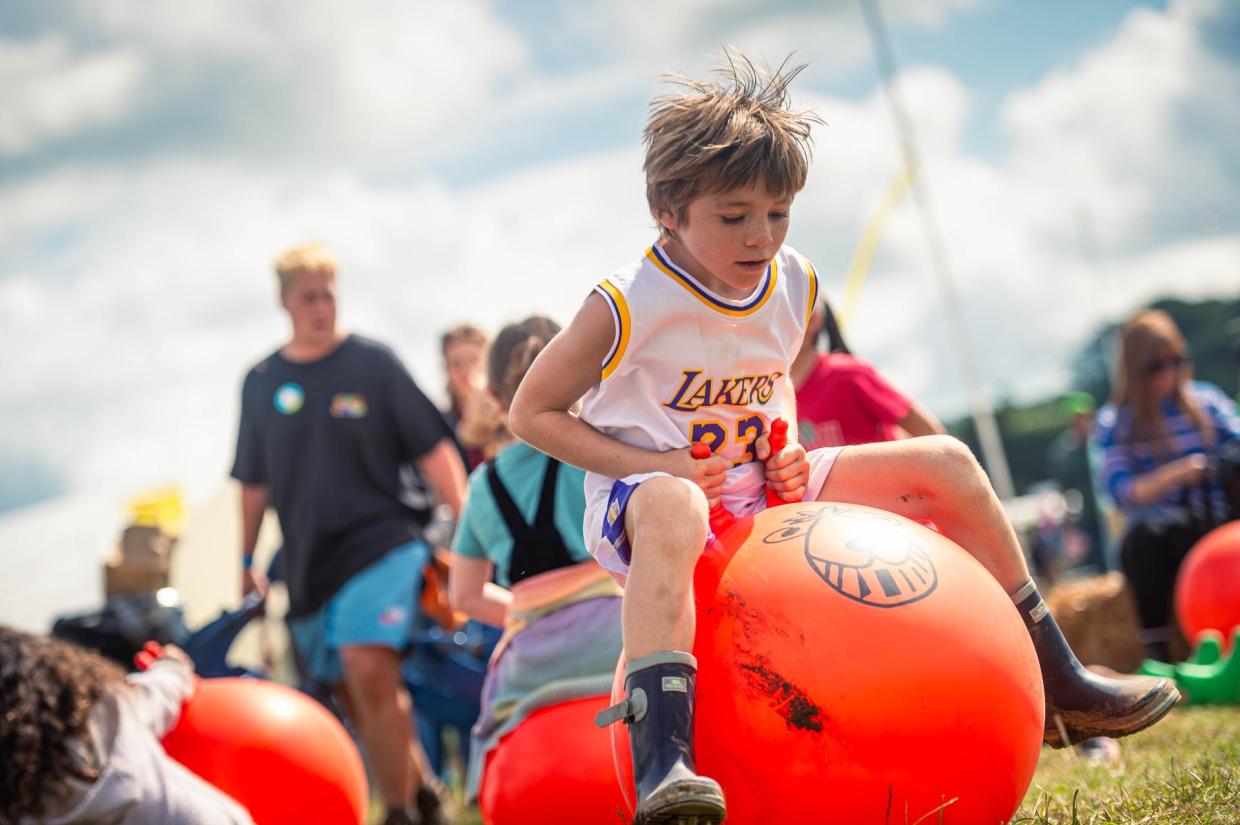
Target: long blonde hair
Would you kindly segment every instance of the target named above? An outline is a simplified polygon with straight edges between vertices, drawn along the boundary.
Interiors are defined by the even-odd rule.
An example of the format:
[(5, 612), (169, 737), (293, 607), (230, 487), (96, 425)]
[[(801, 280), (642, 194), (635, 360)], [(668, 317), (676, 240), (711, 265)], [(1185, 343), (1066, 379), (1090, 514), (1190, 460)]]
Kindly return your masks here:
[(1149, 367), (1158, 359), (1169, 353), (1184, 359), (1178, 367), (1177, 380), (1172, 396), (1177, 404), (1193, 422), (1206, 445), (1213, 445), (1215, 434), (1213, 424), (1185, 389), (1192, 378), (1192, 362), (1188, 360), (1186, 342), (1174, 321), (1166, 311), (1151, 309), (1139, 312), (1122, 328), (1111, 401), (1117, 408), (1127, 406), (1132, 410), (1131, 440), (1150, 441), (1162, 453), (1172, 453), (1171, 437), (1159, 408), (1161, 400), (1151, 392)]

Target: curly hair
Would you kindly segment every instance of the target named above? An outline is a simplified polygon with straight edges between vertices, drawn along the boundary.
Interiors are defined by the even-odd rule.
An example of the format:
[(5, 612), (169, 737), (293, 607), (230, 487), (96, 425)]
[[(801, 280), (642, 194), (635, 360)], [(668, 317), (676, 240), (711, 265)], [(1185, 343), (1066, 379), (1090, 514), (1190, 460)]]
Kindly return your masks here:
[(71, 753), (67, 745), (72, 739), (89, 743), (88, 716), (93, 706), (109, 690), (124, 684), (124, 673), (117, 665), (94, 653), (50, 637), (37, 636), (0, 625), (0, 759), (5, 767), (0, 773), (0, 822), (17, 822), (23, 817), (37, 818), (44, 816), (49, 794), (60, 793), (68, 776), (88, 781), (97, 780), (103, 768), (89, 755), (85, 764)]

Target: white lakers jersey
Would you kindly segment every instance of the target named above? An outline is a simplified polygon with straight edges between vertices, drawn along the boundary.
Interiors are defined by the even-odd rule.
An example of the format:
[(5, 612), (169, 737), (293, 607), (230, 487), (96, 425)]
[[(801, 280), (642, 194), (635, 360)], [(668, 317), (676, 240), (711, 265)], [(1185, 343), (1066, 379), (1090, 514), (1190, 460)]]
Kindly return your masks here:
[[(799, 348), (818, 293), (817, 277), (810, 263), (786, 245), (780, 249), (754, 292), (740, 301), (718, 297), (672, 261), (657, 243), (639, 260), (601, 282), (595, 289), (611, 307), (616, 331), (614, 343), (601, 368), (601, 383), (583, 398), (581, 418), (605, 434), (631, 445), (659, 452), (705, 442), (732, 464), (724, 490), (725, 500), (760, 494), (764, 480), (763, 467), (755, 462), (755, 441), (781, 413), (781, 402), (787, 393), (788, 369)], [(585, 482), (588, 503), (607, 496), (614, 480), (590, 473)]]

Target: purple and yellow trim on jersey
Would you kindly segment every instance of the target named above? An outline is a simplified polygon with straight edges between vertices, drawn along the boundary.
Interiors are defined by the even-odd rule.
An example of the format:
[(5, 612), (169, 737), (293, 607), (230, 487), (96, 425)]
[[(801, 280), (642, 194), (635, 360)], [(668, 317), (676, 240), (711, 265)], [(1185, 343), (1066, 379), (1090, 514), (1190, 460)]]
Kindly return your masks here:
[(807, 273), (809, 281), (809, 295), (806, 312), (805, 320), (806, 328), (809, 326), (810, 320), (815, 308), (818, 294), (818, 278), (812, 264), (807, 260), (803, 259), (803, 263)]
[(760, 310), (774, 292), (778, 274), (776, 262), (773, 258), (767, 269), (763, 282), (752, 299), (744, 305), (735, 305), (721, 300), (710, 293), (688, 274), (678, 267), (656, 244), (647, 251), (647, 258), (658, 268), (678, 283), (702, 303), (714, 310), (728, 316), (738, 317), (750, 315)]
[(613, 345), (603, 362), (601, 372), (601, 380), (606, 380), (615, 371), (622, 359), (629, 342), (631, 330), (631, 319), (626, 299), (621, 291), (610, 282), (605, 279), (594, 288), (606, 301), (612, 314), (616, 332)]

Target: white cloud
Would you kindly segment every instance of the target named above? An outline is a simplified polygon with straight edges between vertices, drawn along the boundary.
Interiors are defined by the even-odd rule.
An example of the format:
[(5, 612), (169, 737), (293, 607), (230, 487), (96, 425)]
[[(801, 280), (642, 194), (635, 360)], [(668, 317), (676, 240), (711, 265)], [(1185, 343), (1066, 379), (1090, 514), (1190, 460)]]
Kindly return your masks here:
[[(339, 0), (310, 3), (276, 0), (145, 6), (80, 0), (52, 29), (69, 33), (4, 48), (15, 53), (8, 60), (32, 78), (19, 123), (0, 124), (0, 151), (37, 151), (50, 148), (39, 140), (59, 134), (66, 107), (89, 114), (117, 111), (116, 101), (130, 103), (123, 150), (113, 141), (79, 147), (104, 157), (184, 151), (292, 165), (317, 162), (348, 168), (416, 168), (431, 158), (488, 140), (490, 104), (531, 80), (530, 56), (523, 41), (481, 0), (428, 4), (389, 0), (360, 4)], [(141, 98), (120, 94), (132, 91), (133, 53), (141, 53), (146, 71)], [(69, 43), (123, 43), (125, 51), (77, 55)]]
[(635, 254), (648, 238), (636, 148), (611, 155), (583, 157), (469, 189), (450, 191), (431, 184), (389, 189), (339, 172), (306, 177), (275, 174), (246, 166), (178, 161), (108, 175), (65, 173), (0, 195), (0, 210), (16, 214), (49, 214), (44, 202), (55, 199), (61, 208), (45, 231), (75, 237), (72, 249), (54, 257), (21, 246), (10, 234), (0, 248), (16, 249), (17, 274), (0, 283), (0, 348), (24, 354), (5, 366), (7, 419), (0, 446), (39, 443), (69, 475), (74, 487), (94, 488), (124, 476), (132, 484), (219, 477), (226, 469), (235, 425), (235, 401), (242, 372), (278, 342), (285, 324), (276, 306), (269, 263), (281, 246), (319, 237), (338, 249), (342, 262), (342, 317), (359, 331), (397, 344), (430, 394), (439, 394), (436, 335), (451, 322), (469, 318), (491, 327), (538, 310), (566, 321), (592, 285), (608, 268)]
[(1240, 134), (1240, 68), (1233, 53), (1223, 55), (1208, 45), (1209, 35), (1224, 11), (1211, 2), (1179, 2), (1166, 14), (1140, 8), (1130, 14), (1115, 37), (1068, 70), (1054, 73), (1037, 86), (1012, 96), (1002, 114), (1003, 122), (1014, 143), (1012, 170), (1060, 193), (1058, 208), (1087, 207), (1094, 215), (1102, 241), (1113, 248), (1148, 244), (1150, 234), (1164, 231), (1169, 224), (1196, 223), (1202, 211), (1221, 204), (1235, 204), (1240, 142), (1221, 136)]
[(77, 134), (89, 128), (116, 122), (132, 109), (143, 78), (143, 63), (136, 53), (123, 49), (112, 49), (83, 54), (73, 54), (64, 38), (50, 36), (29, 42), (0, 40), (0, 100), (4, 100), (4, 115), (0, 119), (0, 155), (18, 155), (39, 144), (45, 144)]
[[(1237, 129), (1240, 64), (1206, 45), (1220, 10), (1204, 3), (1181, 3), (1167, 14), (1133, 11), (1113, 38), (1085, 55), (1079, 64), (1011, 97), (1004, 111), (1012, 148), (1005, 158), (990, 163), (968, 155), (962, 141), (969, 97), (960, 80), (940, 71), (912, 67), (900, 79), (919, 131), (923, 158), (964, 306), (968, 330), (983, 377), (994, 389), (1024, 397), (1056, 390), (1066, 378), (1067, 358), (1095, 327), (1162, 295), (1234, 295), (1240, 264), (1234, 225), (1240, 148), (1226, 137)], [(898, 383), (942, 409), (962, 410), (965, 393), (916, 211), (906, 199), (888, 225), (849, 335), (855, 349), (884, 365)], [(898, 166), (882, 98), (855, 104), (826, 101), (817, 106), (831, 126), (819, 130), (815, 168), (800, 202), (792, 240), (816, 258), (837, 303), (851, 246), (841, 250), (838, 239), (855, 239)], [(934, 353), (933, 370), (909, 358), (915, 347)], [(1215, 115), (1207, 128), (1200, 113)], [(807, 212), (815, 224), (805, 231)]]
[[(401, 160), (375, 161), (405, 140), (413, 157), (437, 140), (467, 148), (490, 125), (567, 112), (597, 96), (619, 98), (655, 86), (655, 70), (634, 73), (634, 59), (601, 60), (577, 77), (540, 75), (525, 44), (473, 3), (423, 19), (395, 8), (382, 36), (384, 15), (315, 4), (289, 26), (285, 53), (256, 5), (194, 7), (210, 21), (157, 11), (147, 18), (109, 3), (109, 31), (147, 45), (161, 70), (189, 72), (196, 60), (257, 60), (269, 49), (277, 66), (254, 70), (299, 102), (274, 116), (271, 129), (353, 130), (382, 151), (353, 164), (274, 161), (247, 153), (164, 152), (124, 165), (82, 161), (60, 166), (0, 189), (0, 345), (6, 394), (0, 448), (33, 445), (79, 489), (136, 487), (178, 480), (204, 495), (229, 467), (241, 373), (282, 338), (285, 323), (275, 306), (270, 260), (284, 246), (317, 237), (337, 248), (342, 261), (342, 315), (352, 327), (395, 344), (429, 392), (439, 391), (436, 334), (450, 323), (469, 318), (490, 327), (536, 310), (567, 320), (593, 282), (638, 253), (651, 236), (642, 190), (637, 122), (620, 149), (573, 154), (452, 188), (425, 174), (374, 173)], [(1188, 130), (1176, 117), (1182, 111), (1234, 113), (1237, 65), (1202, 46), (1198, 5), (1176, 14), (1133, 13), (1116, 35), (1072, 68), (1014, 96), (1005, 110), (1011, 154), (993, 162), (972, 157), (963, 146), (971, 102), (963, 81), (936, 67), (911, 67), (902, 75), (984, 376), (1018, 393), (1047, 390), (1063, 377), (1064, 358), (1099, 320), (1170, 289), (1196, 295), (1235, 288), (1238, 233), (1171, 230), (1167, 214), (1236, 195), (1234, 131)], [(892, 217), (848, 335), (856, 351), (877, 361), (898, 385), (943, 411), (961, 409), (962, 387), (916, 214), (906, 201)], [(861, 230), (899, 165), (883, 97), (853, 101), (802, 95), (830, 124), (820, 129), (809, 187), (798, 200), (790, 242), (814, 259), (834, 300)], [(1080, 249), (1080, 216), (1087, 207), (1097, 223), (1106, 265), (1100, 268)], [(480, 33), (464, 46), (428, 36), (450, 19)], [(372, 63), (358, 56), (367, 35), (382, 40)], [(319, 100), (323, 107), (301, 122), (287, 113)], [(79, 60), (62, 45), (53, 67)], [(1176, 194), (1176, 178), (1186, 174), (1192, 191)], [(1210, 83), (1184, 83), (1201, 72)]]

